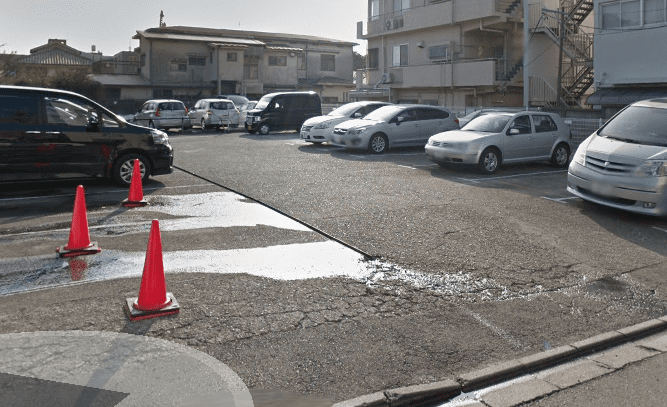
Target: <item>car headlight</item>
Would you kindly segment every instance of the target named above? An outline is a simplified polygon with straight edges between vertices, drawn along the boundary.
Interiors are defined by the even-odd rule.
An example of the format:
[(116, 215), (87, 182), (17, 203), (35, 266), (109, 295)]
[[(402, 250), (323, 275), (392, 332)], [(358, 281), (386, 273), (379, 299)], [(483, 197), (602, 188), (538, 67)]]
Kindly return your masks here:
[(637, 171), (637, 175), (643, 176), (654, 177), (663, 177), (667, 176), (667, 160), (647, 160), (638, 167)]
[(574, 157), (573, 156), (573, 161), (585, 167), (586, 157), (586, 149), (582, 146), (580, 146), (576, 151)]
[(330, 127), (330, 123), (328, 122), (324, 122), (315, 126), (313, 129), (326, 129)]
[(366, 131), (368, 129), (366, 128), (354, 128), (356, 129), (352, 129), (348, 130), (347, 134), (356, 135), (360, 134)]
[(153, 138), (154, 144), (159, 145), (168, 145), (168, 136), (165, 132), (155, 129), (151, 129), (151, 134)]

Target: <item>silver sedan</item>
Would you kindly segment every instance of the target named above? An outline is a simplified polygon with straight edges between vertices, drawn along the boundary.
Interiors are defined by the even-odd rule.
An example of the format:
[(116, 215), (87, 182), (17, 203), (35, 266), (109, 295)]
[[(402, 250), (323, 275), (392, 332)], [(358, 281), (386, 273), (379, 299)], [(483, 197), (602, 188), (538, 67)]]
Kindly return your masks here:
[(483, 174), (494, 174), (502, 164), (531, 161), (550, 160), (557, 167), (566, 167), (569, 162), (571, 148), (570, 144), (571, 134), (570, 129), (557, 114), (542, 112), (532, 112), (524, 111), (515, 113), (491, 113), (477, 117), (471, 121), (460, 130), (444, 132), (432, 136), (425, 147), (425, 153), (430, 160), (442, 165), (454, 163), (467, 164), (476, 164)]

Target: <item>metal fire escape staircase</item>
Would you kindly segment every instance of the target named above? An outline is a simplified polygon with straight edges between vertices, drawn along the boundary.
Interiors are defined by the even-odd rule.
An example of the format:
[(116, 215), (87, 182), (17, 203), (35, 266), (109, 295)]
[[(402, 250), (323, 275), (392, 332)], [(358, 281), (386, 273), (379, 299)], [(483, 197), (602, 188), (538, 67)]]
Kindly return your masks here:
[[(594, 81), (593, 66), (593, 35), (581, 31), (581, 25), (593, 9), (594, 0), (561, 0), (561, 10), (565, 10), (565, 14), (549, 10), (543, 8), (539, 19), (532, 31), (545, 34), (557, 45), (559, 44), (561, 25), (561, 19), (564, 19), (563, 30), (563, 49), (564, 57), (561, 84), (562, 89), (560, 102), (568, 106), (580, 105), (579, 100), (590, 87)], [(553, 102), (560, 104), (557, 100)]]

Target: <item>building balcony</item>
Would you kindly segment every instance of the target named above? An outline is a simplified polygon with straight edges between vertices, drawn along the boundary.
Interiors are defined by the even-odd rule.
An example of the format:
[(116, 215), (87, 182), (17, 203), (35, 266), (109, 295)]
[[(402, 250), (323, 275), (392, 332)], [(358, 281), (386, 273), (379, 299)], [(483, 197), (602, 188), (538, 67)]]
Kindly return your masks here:
[(431, 0), (413, 0), (411, 9), (405, 10), (401, 13), (394, 13), (390, 12), (367, 20), (366, 34), (363, 33), (363, 22), (357, 23), (357, 39), (365, 39), (385, 35), (398, 34), (402, 32), (426, 29), (492, 17), (498, 17), (500, 21), (505, 21), (509, 18), (523, 18), (523, 11), (519, 0), (471, 0), (461, 1), (451, 0), (435, 2)]
[[(501, 72), (504, 68), (504, 60), (491, 59), (482, 59), (458, 60), (452, 62), (432, 63), (422, 65), (401, 67), (391, 67), (384, 72), (380, 69), (371, 69), (364, 74), (367, 79), (365, 83), (358, 83), (358, 89), (373, 88), (375, 84), (380, 83), (384, 74), (387, 81), (381, 87), (404, 88), (462, 87), (492, 86), (501, 85), (506, 82), (506, 76)], [(515, 77), (509, 81), (512, 85), (521, 78)]]

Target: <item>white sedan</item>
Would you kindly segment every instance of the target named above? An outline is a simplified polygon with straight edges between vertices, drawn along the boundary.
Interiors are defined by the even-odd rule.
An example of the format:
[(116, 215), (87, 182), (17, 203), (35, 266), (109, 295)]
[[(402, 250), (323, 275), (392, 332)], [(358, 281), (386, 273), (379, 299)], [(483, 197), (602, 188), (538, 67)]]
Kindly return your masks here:
[(331, 142), (334, 128), (336, 125), (348, 120), (360, 118), (383, 106), (389, 105), (391, 103), (371, 101), (364, 101), (360, 102), (354, 102), (343, 105), (334, 110), (327, 115), (314, 117), (305, 121), (301, 128), (300, 137), (305, 141), (315, 143)]

